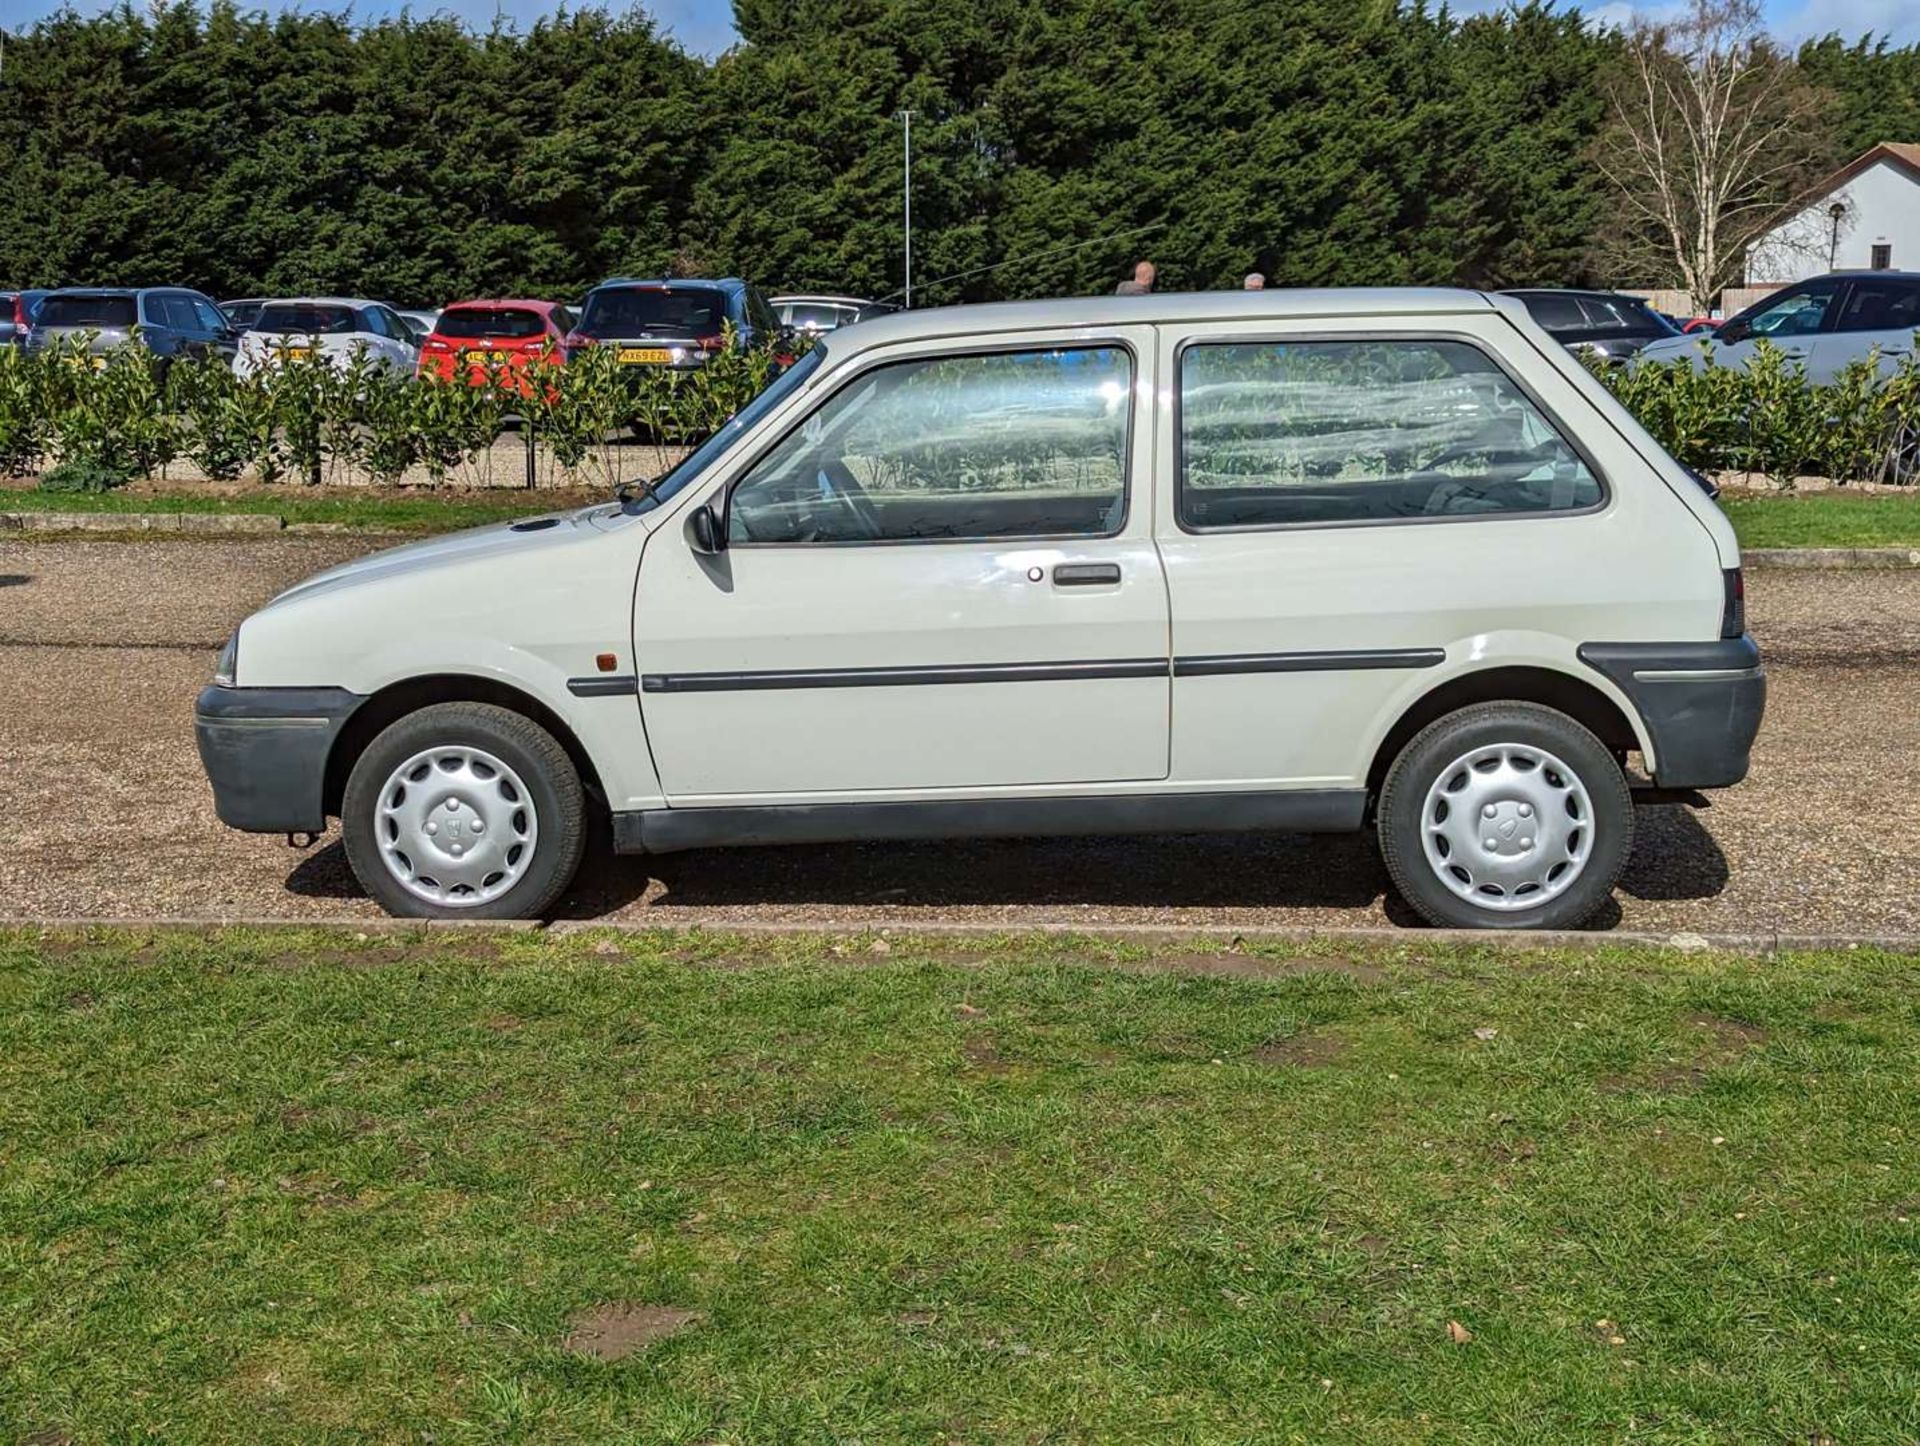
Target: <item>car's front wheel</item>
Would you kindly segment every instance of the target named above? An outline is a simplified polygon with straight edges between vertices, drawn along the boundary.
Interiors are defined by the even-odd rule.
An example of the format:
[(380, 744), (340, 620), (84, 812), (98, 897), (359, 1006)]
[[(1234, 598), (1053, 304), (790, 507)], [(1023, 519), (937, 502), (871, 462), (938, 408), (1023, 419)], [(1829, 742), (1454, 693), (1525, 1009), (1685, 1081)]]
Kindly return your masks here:
[(431, 706), (399, 719), (377, 736), (358, 759), (348, 779), (342, 806), (342, 827), (348, 859), (363, 888), (390, 913), (402, 916), (492, 919), (539, 917), (560, 897), (578, 868), (585, 840), (584, 798), (579, 775), (563, 747), (542, 727), (522, 715), (488, 704), (452, 703)]
[(1383, 861), (1402, 896), (1430, 923), (1463, 928), (1570, 928), (1585, 922), (1608, 900), (1631, 851), (1633, 807), (1624, 775), (1609, 749), (1579, 722), (1553, 709), (1530, 703), (1489, 703), (1466, 708), (1435, 721), (1409, 742), (1388, 771), (1379, 799), (1377, 826)]

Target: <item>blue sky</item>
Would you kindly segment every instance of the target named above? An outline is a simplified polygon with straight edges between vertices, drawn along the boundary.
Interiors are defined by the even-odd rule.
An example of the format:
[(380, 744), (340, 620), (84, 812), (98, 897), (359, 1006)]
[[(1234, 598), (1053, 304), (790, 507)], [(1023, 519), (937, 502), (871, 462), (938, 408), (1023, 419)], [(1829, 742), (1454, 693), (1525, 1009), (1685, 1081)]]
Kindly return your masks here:
[[(1774, 32), (1791, 41), (1833, 29), (1851, 38), (1867, 31), (1890, 35), (1898, 44), (1920, 42), (1920, 0), (1766, 0), (1767, 15)], [(719, 52), (734, 40), (730, 0), (650, 0), (645, 7), (690, 50), (709, 55)], [(483, 25), (499, 13), (523, 24), (555, 8), (551, 0), (417, 0), (408, 7), (418, 14), (446, 10)], [(58, 8), (59, 0), (0, 0), (0, 27), (17, 29)], [(1598, 0), (1583, 7), (1606, 19), (1623, 20), (1638, 10), (1652, 14), (1666, 7), (1657, 0)], [(390, 14), (402, 8), (404, 0), (354, 0), (353, 13), (368, 17)], [(1456, 0), (1456, 10), (1493, 8), (1497, 0)], [(338, 9), (347, 0), (304, 0), (305, 8)], [(242, 0), (246, 3), (265, 3), (274, 8), (288, 7), (288, 0)], [(95, 0), (77, 0), (79, 9), (105, 8)]]

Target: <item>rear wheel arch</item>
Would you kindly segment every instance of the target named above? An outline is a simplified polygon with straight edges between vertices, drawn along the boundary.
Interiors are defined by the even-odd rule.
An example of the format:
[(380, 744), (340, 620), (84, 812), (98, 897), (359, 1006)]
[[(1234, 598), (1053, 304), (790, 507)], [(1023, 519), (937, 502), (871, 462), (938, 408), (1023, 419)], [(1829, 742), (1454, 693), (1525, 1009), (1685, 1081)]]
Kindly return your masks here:
[(357, 761), (374, 739), (400, 718), (434, 704), (456, 702), (488, 703), (527, 717), (550, 733), (568, 754), (590, 798), (604, 806), (606, 794), (594, 762), (566, 720), (532, 695), (499, 680), (468, 674), (437, 674), (407, 679), (374, 692), (350, 715), (329, 752), (324, 779), (324, 810), (330, 817), (339, 815), (348, 779)]
[(1455, 675), (1414, 700), (1380, 741), (1367, 773), (1367, 790), (1376, 799), (1387, 773), (1405, 746), (1427, 726), (1451, 713), (1478, 704), (1496, 702), (1533, 703), (1559, 711), (1582, 725), (1618, 756), (1645, 747), (1632, 717), (1599, 686), (1572, 674), (1541, 666), (1517, 665), (1486, 668)]

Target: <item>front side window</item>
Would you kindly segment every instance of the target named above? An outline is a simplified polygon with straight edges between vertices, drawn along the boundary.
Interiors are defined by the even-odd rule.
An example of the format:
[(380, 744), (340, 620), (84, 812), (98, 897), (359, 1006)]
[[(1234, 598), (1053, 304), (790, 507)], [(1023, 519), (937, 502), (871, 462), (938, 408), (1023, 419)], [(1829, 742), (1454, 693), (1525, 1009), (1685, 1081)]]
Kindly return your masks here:
[(1455, 340), (1372, 340), (1210, 343), (1186, 347), (1181, 359), (1179, 521), (1188, 531), (1468, 517), (1578, 510), (1602, 502), (1602, 486), (1587, 465), (1512, 379), (1478, 348)]
[(1838, 291), (1837, 284), (1823, 283), (1790, 292), (1757, 308), (1748, 314), (1739, 334), (1760, 337), (1784, 337), (1811, 334), (1821, 330)]
[(801, 544), (1101, 536), (1117, 532), (1124, 523), (1132, 358), (1122, 347), (1094, 346), (948, 357), (878, 366), (842, 388), (755, 464), (729, 500), (729, 539), (736, 544)]

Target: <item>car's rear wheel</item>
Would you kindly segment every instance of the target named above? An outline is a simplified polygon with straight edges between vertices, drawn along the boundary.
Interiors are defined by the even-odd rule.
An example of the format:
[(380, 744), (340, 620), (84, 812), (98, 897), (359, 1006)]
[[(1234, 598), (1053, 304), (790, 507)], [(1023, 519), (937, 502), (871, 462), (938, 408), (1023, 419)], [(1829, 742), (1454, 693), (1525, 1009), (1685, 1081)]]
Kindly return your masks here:
[(431, 706), (399, 719), (377, 736), (356, 762), (344, 791), (342, 825), (348, 858), (363, 888), (390, 913), (401, 916), (491, 919), (540, 917), (559, 898), (577, 871), (585, 841), (584, 798), (578, 773), (564, 748), (546, 730), (524, 716), (490, 704), (451, 703)]
[(1379, 800), (1377, 826), (1382, 858), (1399, 892), (1428, 922), (1468, 928), (1567, 928), (1586, 922), (1609, 898), (1630, 853), (1634, 812), (1625, 777), (1610, 751), (1583, 725), (1554, 709), (1527, 703), (1489, 703), (1466, 708), (1432, 723), (1406, 745), (1388, 772)]

